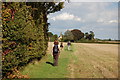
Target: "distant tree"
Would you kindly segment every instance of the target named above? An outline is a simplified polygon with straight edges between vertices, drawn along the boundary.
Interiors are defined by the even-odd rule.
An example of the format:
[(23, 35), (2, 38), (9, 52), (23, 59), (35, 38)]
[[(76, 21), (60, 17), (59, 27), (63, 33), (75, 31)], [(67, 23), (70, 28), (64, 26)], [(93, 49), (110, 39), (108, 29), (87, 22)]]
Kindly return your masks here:
[(48, 37), (52, 37), (53, 35), (53, 33), (52, 32), (48, 32)]
[(85, 39), (88, 39), (89, 37), (89, 33), (87, 31), (85, 34)]
[(51, 41), (53, 36), (53, 33), (52, 32), (48, 32), (49, 41)]
[(67, 30), (64, 34), (63, 38), (65, 42), (66, 41), (73, 40), (74, 38), (74, 37), (71, 31)]
[(90, 35), (87, 31), (85, 34), (85, 39), (92, 40), (93, 40), (95, 35), (93, 31), (90, 31)]
[(111, 39), (108, 39), (108, 41), (111, 41)]
[(58, 35), (56, 34), (51, 33), (53, 32), (48, 32), (49, 41), (53, 41), (52, 42), (57, 39), (58, 39)]
[(74, 38), (75, 41), (79, 40), (84, 37), (84, 33), (77, 29), (73, 29), (75, 30), (71, 30), (72, 34), (73, 34)]
[(53, 40), (54, 40), (58, 39), (58, 35), (56, 34), (54, 35), (53, 36)]
[(95, 35), (93, 31), (90, 31), (90, 40), (93, 40)]

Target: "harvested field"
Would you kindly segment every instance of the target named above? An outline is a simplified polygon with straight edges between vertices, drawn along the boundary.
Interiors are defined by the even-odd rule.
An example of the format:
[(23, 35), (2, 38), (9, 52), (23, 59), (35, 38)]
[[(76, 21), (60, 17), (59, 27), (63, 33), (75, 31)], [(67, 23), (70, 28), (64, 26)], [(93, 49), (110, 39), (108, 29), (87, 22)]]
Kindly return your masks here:
[(81, 43), (73, 43), (74, 47), (75, 45), (75, 49), (76, 51), (72, 54), (75, 55), (78, 59), (75, 64), (74, 59), (71, 63), (71, 71), (73, 71), (71, 77), (76, 78), (76, 77), (79, 78), (116, 78), (118, 75), (118, 45), (116, 44), (97, 44)]

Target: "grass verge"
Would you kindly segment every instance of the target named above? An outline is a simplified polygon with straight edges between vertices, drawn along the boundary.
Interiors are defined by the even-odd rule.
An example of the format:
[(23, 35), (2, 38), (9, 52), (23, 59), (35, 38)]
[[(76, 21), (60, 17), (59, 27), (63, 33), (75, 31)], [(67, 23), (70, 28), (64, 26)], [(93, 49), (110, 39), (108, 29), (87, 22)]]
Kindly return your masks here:
[(68, 66), (70, 62), (73, 58), (76, 59), (75, 55), (74, 57), (72, 53), (75, 51), (74, 46), (73, 44), (71, 47), (71, 50), (69, 51), (67, 50), (67, 46), (65, 46), (63, 50), (61, 52), (59, 58), (59, 62), (58, 60), (59, 64), (60, 65), (53, 67), (55, 66), (50, 65), (53, 63), (53, 58), (51, 54), (47, 54), (42, 60), (38, 62), (36, 60), (35, 64), (32, 64), (32, 63), (25, 67), (21, 72), (23, 75), (27, 75), (26, 74), (31, 78), (68, 78), (67, 76), (69, 73)]

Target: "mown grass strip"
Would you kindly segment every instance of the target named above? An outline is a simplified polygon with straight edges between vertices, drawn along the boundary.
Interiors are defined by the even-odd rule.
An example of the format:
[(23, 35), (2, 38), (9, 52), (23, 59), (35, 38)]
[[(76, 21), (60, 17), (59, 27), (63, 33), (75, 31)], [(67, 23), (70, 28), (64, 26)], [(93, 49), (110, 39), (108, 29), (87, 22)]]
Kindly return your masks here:
[(35, 63), (37, 64), (29, 64), (25, 69), (21, 71), (22, 74), (26, 74), (31, 78), (67, 78), (67, 76), (69, 73), (68, 66), (70, 63), (70, 62), (73, 58), (76, 59), (76, 57), (74, 57), (72, 53), (75, 51), (74, 46), (73, 44), (71, 47), (71, 50), (69, 51), (67, 50), (67, 46), (65, 46), (63, 50), (61, 52), (59, 58), (59, 65), (54, 67), (54, 66), (51, 65), (46, 63), (46, 62), (53, 63), (53, 58), (51, 54), (49, 54), (42, 59), (41, 61), (37, 62)]

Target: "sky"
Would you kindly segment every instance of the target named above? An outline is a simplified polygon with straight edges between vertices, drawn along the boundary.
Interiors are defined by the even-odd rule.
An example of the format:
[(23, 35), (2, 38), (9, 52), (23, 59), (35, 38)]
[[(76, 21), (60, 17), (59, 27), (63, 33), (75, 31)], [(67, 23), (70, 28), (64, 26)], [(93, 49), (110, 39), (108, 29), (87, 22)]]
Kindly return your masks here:
[(62, 10), (54, 13), (49, 14), (48, 17), (48, 21), (50, 24), (49, 28), (49, 32), (53, 32), (51, 33), (60, 35), (60, 33), (64, 34), (64, 33), (66, 30), (77, 29), (81, 30), (84, 33), (91, 31), (93, 31), (95, 34), (95, 38), (104, 39), (114, 39), (112, 40), (118, 39), (118, 3), (116, 2), (69, 2), (71, 3), (65, 2), (64, 7)]

